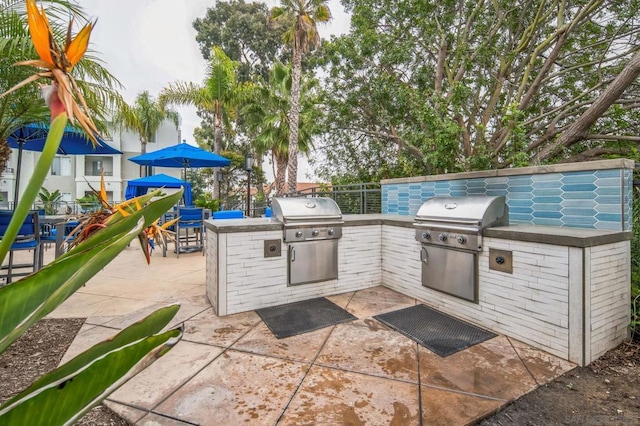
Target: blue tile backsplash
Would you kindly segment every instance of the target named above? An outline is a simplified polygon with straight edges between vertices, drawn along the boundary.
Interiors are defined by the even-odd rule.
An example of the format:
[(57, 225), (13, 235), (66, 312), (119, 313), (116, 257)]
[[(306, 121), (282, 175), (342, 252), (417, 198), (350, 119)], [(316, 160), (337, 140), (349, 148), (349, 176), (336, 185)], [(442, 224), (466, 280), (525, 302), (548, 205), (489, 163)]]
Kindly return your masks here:
[(466, 179), (446, 179), (447, 175), (441, 175), (444, 179), (420, 182), (402, 183), (382, 183), (382, 213), (414, 216), (423, 202), (434, 196), (457, 196), (482, 195), (505, 196), (509, 207), (511, 223), (519, 223), (612, 230), (631, 230), (632, 192), (633, 177), (631, 168), (613, 168), (605, 169), (529, 174), (508, 176), (473, 177)]

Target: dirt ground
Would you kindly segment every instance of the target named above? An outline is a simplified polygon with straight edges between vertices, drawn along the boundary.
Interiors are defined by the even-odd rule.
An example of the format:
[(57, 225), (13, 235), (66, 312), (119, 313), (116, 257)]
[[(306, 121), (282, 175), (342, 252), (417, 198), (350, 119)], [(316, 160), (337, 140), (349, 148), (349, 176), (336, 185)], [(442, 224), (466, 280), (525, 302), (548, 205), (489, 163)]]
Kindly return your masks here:
[[(577, 368), (515, 401), (496, 414), (479, 423), (483, 426), (506, 425), (528, 426), (573, 425), (640, 425), (640, 341), (621, 344), (587, 367)], [(55, 368), (83, 324), (84, 319), (73, 319), (53, 320), (41, 320), (32, 327), (0, 357), (0, 403), (4, 402), (46, 372)], [(103, 406), (98, 406), (88, 413), (78, 424), (102, 426), (125, 426), (127, 422)]]

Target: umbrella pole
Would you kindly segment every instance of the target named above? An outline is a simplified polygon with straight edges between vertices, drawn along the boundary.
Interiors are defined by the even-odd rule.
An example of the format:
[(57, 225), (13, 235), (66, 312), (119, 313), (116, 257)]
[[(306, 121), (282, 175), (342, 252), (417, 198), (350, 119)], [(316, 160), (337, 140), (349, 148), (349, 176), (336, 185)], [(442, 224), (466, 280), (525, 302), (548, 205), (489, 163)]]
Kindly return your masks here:
[(16, 179), (14, 190), (14, 198), (13, 209), (14, 211), (18, 203), (19, 184), (20, 180), (20, 176), (22, 157), (24, 141), (19, 141), (18, 156), (17, 165), (15, 173)]

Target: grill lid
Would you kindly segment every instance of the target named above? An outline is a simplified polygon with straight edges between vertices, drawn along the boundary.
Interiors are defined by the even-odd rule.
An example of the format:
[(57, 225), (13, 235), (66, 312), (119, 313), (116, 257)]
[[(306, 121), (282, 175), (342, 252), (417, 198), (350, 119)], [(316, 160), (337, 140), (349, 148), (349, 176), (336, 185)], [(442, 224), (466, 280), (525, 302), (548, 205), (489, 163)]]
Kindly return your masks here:
[(424, 202), (419, 209), (415, 218), (416, 222), (445, 222), (450, 224), (469, 225), (474, 225), (483, 228), (491, 226), (499, 226), (508, 225), (509, 220), (508, 209), (504, 196), (494, 196), (475, 195), (463, 197), (434, 197)]
[(341, 210), (337, 204), (333, 199), (324, 197), (305, 198), (293, 197), (274, 197), (272, 200), (272, 211), (275, 219), (285, 224), (298, 223), (334, 221), (340, 221), (342, 218)]

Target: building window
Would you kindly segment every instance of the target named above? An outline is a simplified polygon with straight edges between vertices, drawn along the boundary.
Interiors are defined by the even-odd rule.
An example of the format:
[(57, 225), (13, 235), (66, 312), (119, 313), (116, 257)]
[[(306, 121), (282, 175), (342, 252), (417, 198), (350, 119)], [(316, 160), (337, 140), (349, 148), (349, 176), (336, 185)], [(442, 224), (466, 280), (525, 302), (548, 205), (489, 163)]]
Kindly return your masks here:
[(102, 161), (98, 160), (96, 160), (92, 162), (92, 176), (99, 176), (101, 175), (102, 167)]
[(71, 157), (62, 157), (56, 156), (53, 161), (51, 168), (51, 175), (62, 176), (72, 176), (72, 172)]

